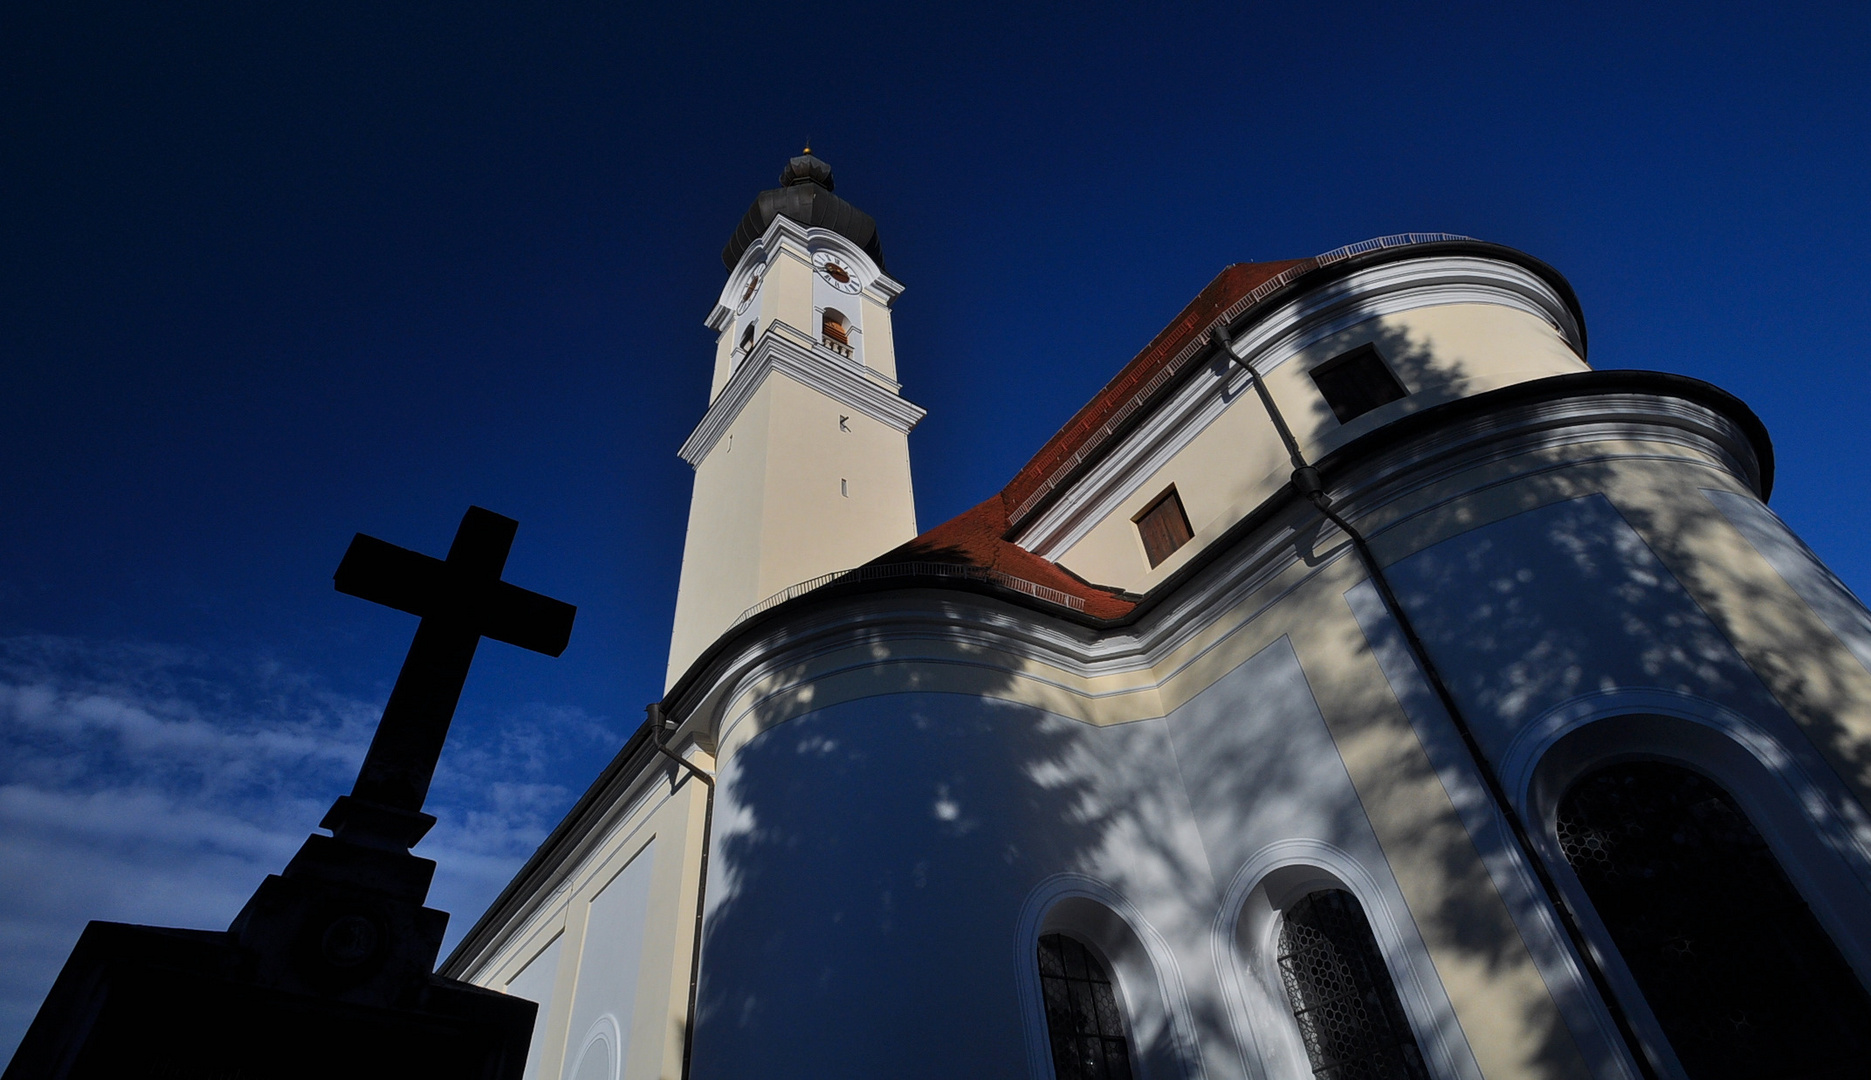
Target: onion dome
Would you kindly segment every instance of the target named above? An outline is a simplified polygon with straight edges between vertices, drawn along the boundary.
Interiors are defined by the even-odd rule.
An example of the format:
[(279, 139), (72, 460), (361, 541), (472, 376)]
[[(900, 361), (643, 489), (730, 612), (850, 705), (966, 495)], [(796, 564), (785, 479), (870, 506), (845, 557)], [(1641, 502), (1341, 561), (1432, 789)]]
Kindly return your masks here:
[(810, 154), (809, 148), (803, 155), (792, 158), (781, 172), (778, 180), (783, 188), (806, 182), (816, 183), (829, 191), (834, 190), (833, 173), (829, 164)]
[(881, 269), (885, 266), (874, 218), (832, 193), (833, 175), (830, 165), (807, 152), (790, 160), (780, 173), (780, 187), (761, 192), (743, 217), (722, 253), (723, 262), (731, 271), (752, 244), (761, 238), (776, 217), (784, 216), (802, 225), (829, 229), (849, 239), (867, 253)]

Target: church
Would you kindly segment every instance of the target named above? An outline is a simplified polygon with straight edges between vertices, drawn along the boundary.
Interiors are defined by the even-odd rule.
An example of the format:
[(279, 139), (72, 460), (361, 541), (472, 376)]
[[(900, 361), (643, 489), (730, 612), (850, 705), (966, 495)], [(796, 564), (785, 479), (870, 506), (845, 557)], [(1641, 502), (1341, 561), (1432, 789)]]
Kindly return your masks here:
[(709, 401), (680, 453), (695, 474), (664, 697), (446, 962), (441, 973), (540, 1003), (525, 1075), (542, 1080), (829, 1078), (1612, 1080), (1863, 1076), (1871, 1053), (1871, 614), (1768, 507), (1775, 467), (1769, 433), (1744, 403), (1710, 384), (1665, 372), (1591, 369), (1583, 311), (1564, 276), (1530, 254), (1458, 235), (1388, 235), (1304, 259), (1227, 266), (1005, 484), (960, 517), (918, 532), (907, 436), (923, 415), (898, 382), (891, 278), (875, 220), (837, 193), (829, 165), (807, 152), (755, 199), (722, 251), (727, 277), (705, 325), (716, 335)]

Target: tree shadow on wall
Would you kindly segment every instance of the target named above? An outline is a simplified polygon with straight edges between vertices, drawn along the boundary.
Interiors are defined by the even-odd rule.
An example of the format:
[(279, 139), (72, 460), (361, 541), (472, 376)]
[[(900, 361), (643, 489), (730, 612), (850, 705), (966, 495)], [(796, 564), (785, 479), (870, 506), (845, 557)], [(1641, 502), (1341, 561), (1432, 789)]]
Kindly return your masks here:
[(1378, 327), (1368, 340), (1406, 392), (1408, 396), (1344, 423), (1339, 420), (1323, 394), (1315, 394), (1307, 410), (1287, 418), (1302, 445), (1340, 444), (1397, 418), (1474, 394), (1477, 378), (1459, 361), (1437, 356), (1426, 344), (1412, 337), (1406, 330), (1381, 320), (1372, 320)]
[[(1292, 835), (1340, 837), (1365, 827), (1357, 797), (1321, 799), (1326, 779), (1293, 766), (1272, 723), (1260, 743), (1225, 736), (1229, 716), (1208, 717), (1219, 736), (1171, 746), (1164, 720), (1099, 728), (1011, 701), (1034, 695), (1005, 674), (983, 676), (969, 694), (905, 691), (889, 675), (895, 657), (929, 650), (878, 636), (862, 642), (873, 663), (846, 676), (877, 684), (839, 695), (858, 699), (814, 710), (810, 701), (775, 700), (773, 717), (789, 716), (735, 752), (723, 766), (696, 1053), (696, 1077), (737, 1075), (760, 1061), (763, 1075), (1023, 1075), (1033, 1015), (1018, 993), (1025, 956), (1016, 935), (1024, 903), (1044, 878), (1069, 871), (1113, 884), (1181, 962), (1164, 989), (1175, 1020), (1132, 1030), (1138, 1060), (1152, 1076), (1237, 1076), (1251, 1068), (1235, 1037), (1242, 1019), (1211, 965), (1217, 912), (1235, 864), (1211, 866), (1211, 850), (1252, 819), (1290, 819)], [(1462, 894), (1487, 885), (1464, 835), (1422, 836), (1410, 856), (1437, 858), (1451, 867), (1444, 905), (1428, 916), (1476, 954), (1494, 957), (1501, 943), (1464, 934), (1477, 923)], [(964, 641), (946, 662), (1002, 671), (1003, 659)], [(1177, 762), (1192, 749), (1204, 759), (1198, 771)], [(1328, 748), (1311, 764), (1337, 768)]]
[[(695, 1076), (1025, 1075), (1029, 1017), (1020, 995), (1020, 910), (1039, 882), (1064, 870), (1115, 883), (1182, 961), (1181, 985), (1167, 987), (1179, 1023), (1133, 1032), (1150, 1075), (1195, 1075), (1191, 1037), (1208, 1076), (1231, 1076), (1249, 1067), (1234, 1044), (1239, 1017), (1200, 958), (1210, 954), (1215, 912), (1234, 866), (1214, 859), (1234, 807), (1293, 822), (1295, 835), (1341, 835), (1359, 827), (1366, 811), (1441, 785), (1424, 755), (1400, 753), (1364, 803), (1321, 801), (1318, 786), (1279, 755), (1279, 731), (1262, 746), (1216, 735), (1173, 746), (1167, 720), (1097, 727), (1018, 702), (1069, 698), (1023, 672), (1023, 638), (1052, 634), (1085, 643), (1095, 633), (1006, 603), (920, 592), (892, 612), (890, 593), (861, 602), (892, 629), (845, 634), (834, 681), (820, 655), (792, 661), (765, 680), (778, 689), (737, 721), (765, 728), (722, 763), (695, 1053)], [(1649, 563), (1594, 510), (1532, 524), (1542, 555), (1523, 566), (1451, 550), (1401, 590), (1438, 655), (1475, 657), (1450, 667), (1465, 707), (1501, 712), (1615, 683), (1666, 686), (1724, 701), (1745, 698), (1747, 673), (1719, 660), (1727, 644), (1720, 628), (1745, 618), (1769, 625), (1782, 643), (1762, 664), (1780, 701), (1863, 782), (1871, 759), (1838, 719), (1857, 707), (1851, 679), (1833, 669), (1807, 674), (1805, 659), (1840, 647), (1767, 580), (1751, 586), (1699, 564), (1696, 553), (1733, 536), (1717, 509), (1688, 482), (1618, 508), (1655, 546)], [(1415, 896), (1411, 915), (1431, 945), (1485, 982), (1511, 983), (1527, 974), (1522, 943), (1502, 926), (1493, 886), (1467, 832), (1450, 823), (1411, 835), (1391, 863), (1433, 868), (1441, 887)], [(1470, 1031), (1469, 1039), (1508, 1038), (1526, 1074), (1572, 1076), (1573, 1038), (1543, 1001), (1528, 997), (1520, 1038)], [(1588, 498), (1620, 482), (1616, 464), (1582, 463), (1526, 476), (1505, 495), (1522, 512)], [(1388, 360), (1418, 365), (1408, 381), (1418, 394), (1459, 396), (1471, 382), (1459, 368), (1435, 375), (1401, 333), (1377, 343)], [(1368, 660), (1369, 642), (1341, 612), (1331, 649)], [(961, 611), (988, 608), (1004, 616), (1004, 636), (991, 641)], [(1298, 558), (1317, 565), (1310, 511), (1298, 510)], [(1546, 592), (1562, 564), (1570, 576), (1562, 598)], [(1232, 570), (1222, 558), (1188, 587)], [(1395, 712), (1374, 700), (1371, 717)]]
[[(768, 703), (758, 722), (771, 725), (722, 765), (698, 1022), (695, 1076), (896, 1076), (1019, 1075), (1026, 1042), (1015, 986), (1013, 930), (1035, 866), (1074, 865), (1075, 853), (1101, 847), (1109, 831), (1107, 798), (1073, 764), (1078, 751), (1070, 723), (1004, 702), (1011, 682), (978, 647), (962, 643), (949, 651), (954, 666), (975, 660), (981, 697), (905, 691), (892, 672), (894, 655), (928, 652), (875, 634), (857, 642), (873, 661), (849, 676), (875, 685), (846, 688), (844, 704), (814, 709), (808, 693)], [(803, 663), (774, 680), (795, 686), (809, 674)]]
[[(1514, 732), (1563, 703), (1621, 691), (1654, 690), (1717, 703), (1772, 731), (1789, 715), (1840, 775), (1857, 778), (1856, 798), (1863, 800), (1871, 754), (1847, 718), (1863, 723), (1865, 674), (1843, 645), (1776, 576), (1753, 563), (1740, 537), (1701, 487), (1728, 487), (1709, 471), (1708, 454), (1677, 443), (1653, 445), (1621, 462), (1596, 460), (1525, 473), (1503, 497), (1513, 502), (1485, 532), (1461, 534), (1470, 523), (1449, 519), (1450, 538), (1390, 568), (1399, 596), (1497, 767)], [(1466, 929), (1480, 924), (1458, 899), (1430, 917), (1470, 955), (1493, 966), (1502, 959)], [(1786, 776), (1797, 804), (1838, 806), (1847, 816), (1861, 811), (1809, 781)], [(1553, 844), (1548, 821), (1528, 821), (1542, 844)], [(1531, 450), (1562, 463), (1563, 451)], [(1656, 460), (1674, 455), (1682, 462), (1672, 468)], [(1458, 875), (1458, 858), (1442, 872)]]

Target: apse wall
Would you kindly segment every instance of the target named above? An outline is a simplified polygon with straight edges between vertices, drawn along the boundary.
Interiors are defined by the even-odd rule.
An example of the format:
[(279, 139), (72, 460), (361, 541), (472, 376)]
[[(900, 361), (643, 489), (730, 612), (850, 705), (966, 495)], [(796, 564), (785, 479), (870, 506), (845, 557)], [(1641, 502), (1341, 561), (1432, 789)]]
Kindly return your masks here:
[[(1516, 514), (1431, 545), (1388, 568), (1392, 583), (1505, 791), (1586, 930), (1600, 940), (1608, 976), (1647, 1042), (1667, 1056), (1667, 1044), (1559, 847), (1552, 825), (1558, 800), (1571, 781), (1597, 765), (1635, 759), (1671, 761), (1712, 778), (1735, 798), (1859, 978), (1871, 983), (1871, 928), (1862, 915), (1871, 899), (1871, 823), (1823, 754), (1672, 569), (1606, 496), (1595, 493)], [(1731, 522), (1853, 652), (1864, 652), (1871, 615), (1758, 500), (1735, 492), (1677, 488), (1670, 500), (1701, 508), (1715, 530)], [(1400, 695), (1447, 786), (1472, 808), (1487, 803), (1439, 706), (1420, 692)], [(1370, 585), (1353, 590), (1353, 606), (1375, 640), (1390, 623)], [(1471, 811), (1470, 828), (1487, 854), (1505, 857), (1506, 837)], [(1778, 588), (1761, 588), (1752, 603), (1785, 602)], [(1406, 686), (1413, 677), (1392, 654), (1393, 681)], [(1796, 640), (1772, 642), (1781, 651), (1801, 651)], [(1644, 504), (1632, 500), (1627, 511), (1648, 517)]]
[(1293, 866), (1354, 891), (1369, 913), (1424, 1051), (1444, 1078), (1480, 1076), (1289, 642), (1280, 639), (1165, 719), (1099, 727), (991, 698), (949, 694), (894, 694), (839, 704), (777, 724), (734, 752), (721, 773), (695, 1049), (695, 1077), (1050, 1075), (1034, 958), (1039, 933), (1066, 930), (1116, 952), (1130, 939), (1134, 955), (1113, 957), (1142, 1070), (1151, 1078), (1265, 1075), (1263, 1057), (1291, 1059), (1291, 1013), (1252, 969), (1262, 959), (1235, 945), (1241, 908), (1264, 877)]

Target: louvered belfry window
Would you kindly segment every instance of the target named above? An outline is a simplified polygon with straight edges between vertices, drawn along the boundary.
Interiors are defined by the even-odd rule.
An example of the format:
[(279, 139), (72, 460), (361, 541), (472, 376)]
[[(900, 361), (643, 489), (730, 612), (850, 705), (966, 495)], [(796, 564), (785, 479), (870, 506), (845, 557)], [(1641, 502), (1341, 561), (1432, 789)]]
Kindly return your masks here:
[(1055, 1071), (1058, 1080), (1129, 1080), (1132, 1073), (1125, 1028), (1110, 975), (1100, 959), (1081, 943), (1061, 933), (1041, 936), (1037, 953)]
[(849, 345), (848, 337), (843, 314), (833, 309), (826, 309), (823, 315), (822, 322), (824, 336), (840, 345)]
[(1686, 1072), (1697, 1080), (1865, 1076), (1871, 1066), (1871, 999), (1791, 883), (1763, 839), (1725, 790), (1696, 772), (1661, 761), (1625, 762), (1588, 774), (1570, 788), (1560, 803), (1555, 826), (1563, 850)]
[(1176, 489), (1172, 486), (1135, 518), (1150, 565), (1156, 567), (1192, 538), (1192, 530)]
[(1279, 942), (1278, 966), (1315, 1077), (1319, 1080), (1428, 1080), (1428, 1073), (1363, 910), (1354, 896), (1342, 890), (1323, 890), (1309, 894), (1286, 910)]

